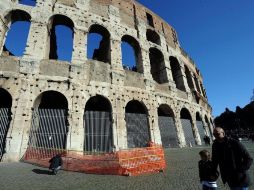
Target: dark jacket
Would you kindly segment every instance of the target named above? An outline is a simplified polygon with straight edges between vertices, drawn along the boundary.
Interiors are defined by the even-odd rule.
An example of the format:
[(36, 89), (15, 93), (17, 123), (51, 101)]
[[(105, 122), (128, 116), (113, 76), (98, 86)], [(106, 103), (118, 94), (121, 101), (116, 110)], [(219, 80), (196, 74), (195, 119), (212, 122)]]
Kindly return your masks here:
[(248, 187), (250, 183), (250, 178), (247, 171), (250, 167), (253, 161), (253, 160), (248, 152), (245, 148), (241, 143), (234, 139), (225, 137), (225, 139), (223, 142), (219, 142), (215, 140), (212, 147), (212, 160), (214, 168), (215, 170), (219, 164), (221, 176), (223, 183), (227, 183), (232, 187), (237, 187), (235, 186), (244, 187)]
[(57, 155), (55, 156), (49, 160), (50, 164), (49, 169), (56, 168), (59, 166), (62, 166), (63, 161), (62, 160), (61, 156), (59, 155)]
[(218, 179), (219, 175), (218, 171), (213, 169), (213, 166), (212, 161), (209, 160), (207, 161), (200, 160), (198, 164), (199, 166), (199, 173), (200, 181), (216, 181)]

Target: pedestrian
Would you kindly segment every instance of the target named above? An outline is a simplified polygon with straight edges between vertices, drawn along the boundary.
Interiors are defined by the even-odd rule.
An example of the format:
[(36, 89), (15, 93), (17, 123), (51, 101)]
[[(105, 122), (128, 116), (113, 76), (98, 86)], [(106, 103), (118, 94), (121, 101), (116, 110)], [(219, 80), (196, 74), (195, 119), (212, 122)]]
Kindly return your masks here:
[(203, 139), (206, 145), (210, 145), (210, 137), (206, 135), (205, 135)]
[(52, 157), (49, 161), (50, 164), (49, 169), (52, 170), (52, 174), (55, 175), (56, 175), (59, 170), (60, 170), (63, 163), (62, 159), (60, 154), (55, 155), (57, 156)]
[(227, 183), (231, 190), (248, 190), (250, 183), (250, 178), (248, 172), (248, 170), (252, 164), (253, 160), (248, 152), (244, 146), (238, 141), (234, 139), (230, 138), (226, 136), (224, 130), (220, 127), (215, 127), (213, 133), (215, 140), (212, 146), (212, 160), (215, 171), (219, 165), (222, 180), (224, 184)]
[(202, 189), (205, 190), (215, 190), (217, 189), (217, 185), (216, 180), (218, 179), (219, 175), (218, 171), (213, 169), (213, 164), (212, 164), (210, 152), (206, 150), (203, 150), (199, 152), (199, 154), (201, 159), (198, 164), (199, 169), (199, 173), (200, 181), (202, 185)]

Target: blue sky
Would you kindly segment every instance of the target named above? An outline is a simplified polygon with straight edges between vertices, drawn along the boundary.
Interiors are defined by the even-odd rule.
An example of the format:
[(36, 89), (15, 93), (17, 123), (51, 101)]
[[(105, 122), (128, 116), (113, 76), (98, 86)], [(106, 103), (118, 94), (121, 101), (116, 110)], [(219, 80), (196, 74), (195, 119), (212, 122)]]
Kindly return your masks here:
[(213, 109), (213, 115), (217, 116), (224, 111), (226, 107), (234, 111), (237, 104), (241, 107), (249, 103), (254, 87), (254, 13), (253, 9), (254, 5), (254, 0), (159, 0), (155, 1), (149, 0), (140, 0), (139, 2), (146, 6), (174, 27), (177, 32), (180, 43), (185, 50), (194, 60), (203, 75), (204, 83), (207, 93), (209, 102)]
[[(213, 109), (213, 115), (217, 116), (224, 111), (226, 107), (234, 111), (237, 104), (241, 107), (249, 103), (254, 87), (254, 30), (254, 0), (156, 0), (140, 0), (139, 2), (146, 6), (160, 16), (172, 26), (174, 27), (177, 32), (180, 43), (185, 50), (193, 59), (203, 75), (204, 83), (207, 93), (209, 102)], [(18, 22), (14, 24), (11, 29), (14, 33), (9, 35), (15, 36), (10, 44), (23, 43), (23, 49), (12, 49), (17, 55), (21, 55), (25, 47), (25, 41), (22, 41), (22, 34), (27, 32), (29, 28), (29, 24), (24, 24), (21, 30)], [(61, 42), (69, 40), (65, 36), (71, 36), (71, 30), (67, 29), (62, 29), (60, 25), (56, 32), (60, 34), (57, 43), (63, 47), (70, 47)], [(133, 65), (134, 61), (126, 52), (134, 53), (128, 44), (123, 43), (122, 46), (124, 54), (123, 59), (124, 64)], [(87, 40), (95, 43), (88, 43), (91, 45), (90, 52), (88, 52), (88, 57), (91, 58), (93, 49), (99, 47), (99, 37), (92, 34)], [(64, 53), (60, 53), (60, 60), (70, 60), (72, 54)], [(15, 28), (19, 28), (19, 35), (15, 35)], [(24, 0), (29, 3), (31, 0)], [(60, 47), (58, 51), (62, 51)]]

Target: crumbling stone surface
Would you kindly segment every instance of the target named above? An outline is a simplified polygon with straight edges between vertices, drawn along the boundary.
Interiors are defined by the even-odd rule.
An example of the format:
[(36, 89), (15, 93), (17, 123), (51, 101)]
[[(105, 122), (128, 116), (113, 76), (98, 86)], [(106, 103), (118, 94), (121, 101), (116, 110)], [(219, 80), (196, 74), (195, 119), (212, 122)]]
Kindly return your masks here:
[[(12, 98), (12, 118), (6, 141), (6, 152), (3, 157), (3, 161), (17, 161), (22, 157), (27, 147), (32, 120), (32, 110), (35, 106), (39, 96), (45, 91), (56, 91), (62, 93), (68, 101), (68, 120), (70, 128), (67, 141), (67, 149), (83, 151), (84, 141), (83, 116), (86, 103), (93, 96), (100, 95), (108, 99), (112, 107), (113, 127), (113, 141), (117, 150), (127, 148), (127, 140), (126, 123), (124, 117), (126, 104), (132, 100), (136, 100), (143, 103), (147, 110), (151, 140), (161, 145), (161, 139), (158, 121), (158, 109), (160, 105), (166, 104), (173, 112), (180, 147), (187, 146), (180, 118), (181, 108), (185, 108), (190, 112), (192, 123), (192, 129), (197, 145), (202, 142), (196, 126), (196, 113), (200, 113), (207, 132), (212, 129), (212, 110), (208, 102), (206, 94), (203, 88), (203, 79), (195, 64), (182, 50), (178, 41), (176, 32), (171, 26), (150, 10), (137, 2), (132, 0), (38, 0), (35, 7), (19, 4), (18, 0), (1, 0), (0, 8), (0, 87), (8, 91)], [(50, 60), (50, 31), (54, 15), (63, 15), (69, 18), (73, 23), (73, 43), (72, 60), (68, 62), (57, 60)], [(3, 47), (7, 32), (11, 24), (11, 16), (5, 16), (10, 14), (12, 10), (22, 10), (31, 16), (31, 24), (24, 55), (20, 57), (10, 56)], [(105, 48), (103, 44), (97, 56), (104, 56), (104, 59), (90, 61), (87, 57), (87, 38), (90, 28), (95, 24), (104, 28), (102, 35), (108, 30), (109, 36), (109, 46)], [(136, 68), (132, 71), (124, 68), (122, 64), (121, 45), (122, 37), (126, 35), (130, 37), (126, 40), (133, 39), (130, 43), (137, 42), (135, 46), (138, 55)], [(152, 53), (151, 48), (158, 50), (162, 56), (159, 57), (156, 77), (151, 68), (150, 58)], [(146, 35), (148, 29), (157, 33), (160, 39), (160, 44), (156, 44), (147, 40)], [(169, 57), (174, 57), (179, 65), (180, 70), (174, 71), (171, 67)], [(192, 82), (192, 88), (189, 87), (185, 72), (185, 66), (190, 72), (189, 83)], [(182, 81), (180, 85), (184, 87), (180, 90), (176, 86), (176, 81)], [(177, 72), (176, 78), (180, 76), (181, 80), (174, 80), (172, 72)], [(102, 50), (108, 48), (106, 55)], [(152, 16), (152, 20), (148, 20), (148, 15)], [(210, 122), (204, 121), (206, 116)]]

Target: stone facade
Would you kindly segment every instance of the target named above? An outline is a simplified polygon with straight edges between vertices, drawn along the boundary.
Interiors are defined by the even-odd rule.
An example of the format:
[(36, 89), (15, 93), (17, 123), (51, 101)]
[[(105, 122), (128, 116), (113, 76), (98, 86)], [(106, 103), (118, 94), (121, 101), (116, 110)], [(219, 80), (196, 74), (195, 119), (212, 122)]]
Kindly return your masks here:
[[(201, 145), (201, 139), (196, 124), (196, 114), (199, 113), (206, 128), (207, 132), (212, 129), (212, 110), (208, 102), (203, 85), (203, 78), (196, 66), (181, 48), (174, 29), (150, 10), (133, 0), (37, 0), (35, 7), (23, 5), (16, 0), (2, 0), (0, 5), (0, 87), (11, 95), (12, 101), (11, 111), (12, 117), (6, 139), (6, 151), (3, 157), (3, 161), (17, 161), (22, 157), (27, 147), (32, 120), (32, 110), (36, 105), (36, 101), (43, 92), (54, 91), (62, 93), (68, 101), (68, 118), (69, 128), (67, 140), (67, 149), (82, 151), (84, 146), (84, 133), (83, 120), (84, 110), (87, 102), (92, 96), (101, 95), (110, 102), (112, 109), (113, 142), (116, 149), (127, 149), (127, 136), (125, 118), (125, 106), (132, 100), (136, 100), (146, 107), (148, 118), (151, 141), (161, 144), (161, 138), (158, 120), (158, 108), (162, 105), (167, 105), (173, 113), (180, 148), (187, 145), (181, 123), (181, 109), (186, 108), (189, 112), (191, 117), (192, 129), (196, 143)], [(50, 59), (50, 29), (54, 15), (63, 15), (73, 21), (73, 49), (71, 63), (54, 59)], [(7, 32), (13, 18), (11, 15), (15, 10), (19, 10), (30, 15), (30, 28), (24, 55), (20, 57), (7, 55), (3, 47)], [(109, 32), (109, 62), (87, 59), (87, 37), (90, 30), (96, 24), (96, 31), (104, 30)], [(124, 36), (128, 42), (132, 40), (138, 53), (137, 60), (137, 72), (124, 69), (122, 64), (121, 45)], [(156, 68), (160, 72), (156, 74), (152, 73)], [(152, 58), (156, 63), (151, 63)], [(172, 66), (178, 63), (178, 67)], [(147, 33), (148, 28), (151, 32)]]

